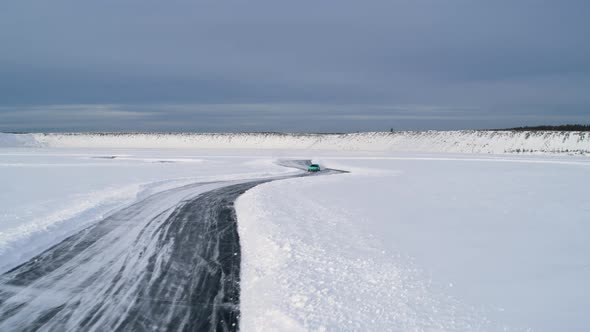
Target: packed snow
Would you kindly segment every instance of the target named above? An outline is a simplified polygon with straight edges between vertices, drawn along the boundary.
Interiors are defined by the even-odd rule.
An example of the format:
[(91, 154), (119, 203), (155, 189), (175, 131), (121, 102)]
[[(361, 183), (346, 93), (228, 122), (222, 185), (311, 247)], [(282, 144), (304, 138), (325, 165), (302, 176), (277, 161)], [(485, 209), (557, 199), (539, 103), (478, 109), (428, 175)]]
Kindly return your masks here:
[[(0, 272), (6, 271), (100, 219), (148, 195), (193, 182), (250, 179), (301, 172), (277, 165), (279, 159), (311, 159), (322, 166), (350, 171), (346, 174), (288, 179), (260, 185), (243, 194), (236, 203), (242, 252), (241, 301), (241, 329), (245, 331), (340, 331), (344, 330), (455, 331), (493, 330), (584, 331), (590, 324), (586, 310), (590, 305), (590, 223), (590, 198), (586, 189), (590, 174), (590, 158), (582, 155), (590, 150), (587, 133), (532, 133), (492, 132), (410, 132), (337, 135), (228, 134), (98, 135), (0, 134)], [(525, 155), (512, 153), (519, 149), (530, 151)]]

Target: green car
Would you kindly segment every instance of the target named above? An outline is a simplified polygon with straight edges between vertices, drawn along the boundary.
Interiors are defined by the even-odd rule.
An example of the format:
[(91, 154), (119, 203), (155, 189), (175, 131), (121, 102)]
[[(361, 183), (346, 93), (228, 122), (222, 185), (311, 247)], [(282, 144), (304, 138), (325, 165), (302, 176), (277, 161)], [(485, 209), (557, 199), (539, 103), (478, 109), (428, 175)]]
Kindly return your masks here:
[(308, 166), (307, 171), (310, 172), (319, 172), (321, 170), (319, 165), (317, 164), (312, 164)]

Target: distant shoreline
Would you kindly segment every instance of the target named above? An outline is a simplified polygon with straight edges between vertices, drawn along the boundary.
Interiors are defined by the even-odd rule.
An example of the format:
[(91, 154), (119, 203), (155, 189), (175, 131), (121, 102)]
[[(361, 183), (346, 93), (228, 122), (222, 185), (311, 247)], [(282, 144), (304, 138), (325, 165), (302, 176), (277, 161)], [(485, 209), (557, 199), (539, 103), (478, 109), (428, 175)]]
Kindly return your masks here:
[(498, 129), (496, 130), (518, 131), (590, 131), (590, 125), (570, 124), (560, 125), (554, 126), (550, 125), (530, 126), (517, 127), (513, 128), (503, 129)]
[(564, 125), (550, 125), (526, 126), (498, 129), (464, 129), (442, 130), (435, 129), (413, 130), (396, 130), (374, 131), (333, 132), (288, 132), (266, 131), (241, 131), (211, 132), (189, 131), (0, 131), (3, 134), (60, 134), (64, 135), (75, 134), (112, 135), (155, 134), (205, 134), (203, 135), (214, 134), (221, 135), (225, 134), (229, 135), (234, 134), (263, 134), (286, 135), (343, 135), (364, 133), (411, 132), (462, 132), (485, 131), (532, 131), (536, 132), (540, 131), (555, 132), (590, 132), (590, 125), (574, 124), (568, 124)]

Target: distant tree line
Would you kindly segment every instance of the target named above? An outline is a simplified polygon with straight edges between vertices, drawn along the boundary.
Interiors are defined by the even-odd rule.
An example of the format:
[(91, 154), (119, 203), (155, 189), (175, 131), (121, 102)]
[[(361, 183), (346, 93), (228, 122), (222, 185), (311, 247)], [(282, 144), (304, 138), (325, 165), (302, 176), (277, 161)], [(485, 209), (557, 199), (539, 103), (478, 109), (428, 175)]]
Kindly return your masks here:
[(590, 125), (571, 124), (562, 125), (552, 126), (548, 125), (538, 126), (529, 126), (510, 128), (504, 130), (517, 131), (590, 131)]

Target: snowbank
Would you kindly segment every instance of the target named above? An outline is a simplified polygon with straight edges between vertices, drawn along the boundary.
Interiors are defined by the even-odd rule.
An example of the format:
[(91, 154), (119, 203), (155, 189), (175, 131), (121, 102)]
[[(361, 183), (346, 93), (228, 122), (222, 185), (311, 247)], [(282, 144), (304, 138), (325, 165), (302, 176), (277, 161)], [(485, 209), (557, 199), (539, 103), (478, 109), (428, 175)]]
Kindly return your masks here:
[(237, 200), (236, 207), (242, 250), (241, 329), (249, 331), (507, 331), (585, 331), (590, 324), (587, 309), (590, 305), (590, 249), (588, 217), (590, 202), (586, 187), (590, 166), (588, 158), (579, 158), (576, 163), (557, 163), (554, 157), (510, 157), (416, 158), (400, 156), (404, 159), (376, 158), (324, 158), (326, 166), (350, 170), (350, 174), (292, 179), (264, 184), (248, 191)]
[(5, 147), (34, 147), (39, 146), (39, 143), (34, 135), (30, 134), (12, 134), (0, 133), (0, 148)]
[[(358, 220), (352, 219), (346, 207), (355, 204), (350, 200), (354, 195), (338, 195), (347, 205), (325, 205), (314, 200), (317, 195), (314, 190), (341, 179), (328, 179), (313, 177), (268, 183), (253, 189), (238, 198), (236, 206), (242, 251), (241, 290), (241, 329), (248, 331), (466, 331), (491, 330), (489, 322), (474, 310), (432, 288), (427, 277), (415, 273), (416, 268), (396, 254), (385, 250), (358, 228)], [(330, 189), (321, 191), (324, 196)], [(312, 185), (318, 180), (322, 185)]]
[(590, 132), (550, 132), (476, 131), (436, 131), (408, 132), (376, 132), (341, 134), (291, 134), (269, 133), (241, 133), (237, 134), (221, 133), (204, 134), (194, 133), (178, 133), (174, 134), (150, 133), (137, 134), (95, 133), (49, 134), (23, 134), (19, 135), (3, 134), (0, 138), (0, 145), (63, 147), (88, 148), (169, 148), (215, 149), (288, 149), (315, 150), (396, 152), (435, 152), (500, 154), (507, 153), (558, 153), (583, 154), (590, 153)]

